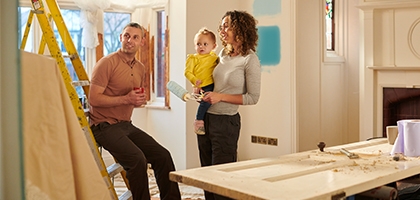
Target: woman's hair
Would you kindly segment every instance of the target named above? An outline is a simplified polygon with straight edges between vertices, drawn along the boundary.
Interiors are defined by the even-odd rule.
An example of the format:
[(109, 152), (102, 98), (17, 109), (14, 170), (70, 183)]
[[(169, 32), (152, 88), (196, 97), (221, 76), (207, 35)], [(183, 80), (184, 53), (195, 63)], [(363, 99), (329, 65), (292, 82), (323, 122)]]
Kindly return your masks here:
[(205, 27), (204, 27), (200, 29), (196, 34), (194, 38), (194, 42), (199, 35), (203, 35), (210, 36), (210, 37), (215, 44), (216, 42), (216, 37), (214, 33), (215, 32), (213, 32), (207, 28)]
[[(221, 39), (222, 44), (225, 48), (225, 52), (230, 55), (233, 51), (237, 51), (240, 55), (246, 55), (250, 49), (251, 50), (256, 51), (256, 49), (258, 38), (258, 30), (256, 26), (257, 20), (250, 14), (245, 11), (240, 11), (234, 10), (232, 11), (227, 11), (220, 21), (219, 32), (219, 36), (220, 34), (222, 24), (222, 20), (226, 17), (230, 16), (230, 26), (235, 36), (235, 41), (240, 42), (240, 46), (239, 49), (233, 49), (226, 44), (226, 42)], [(219, 37), (222, 38), (222, 36)]]

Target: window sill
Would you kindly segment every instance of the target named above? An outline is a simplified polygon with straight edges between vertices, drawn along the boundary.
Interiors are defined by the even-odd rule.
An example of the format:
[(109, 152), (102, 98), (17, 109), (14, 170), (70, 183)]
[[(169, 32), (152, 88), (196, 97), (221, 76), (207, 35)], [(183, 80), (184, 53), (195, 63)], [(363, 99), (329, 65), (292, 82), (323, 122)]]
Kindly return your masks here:
[(149, 102), (148, 104), (144, 106), (144, 108), (153, 109), (168, 110), (170, 110), (170, 107), (164, 105), (164, 103), (160, 102)]
[(345, 59), (344, 57), (339, 55), (334, 51), (327, 51), (324, 60), (325, 63), (345, 63)]

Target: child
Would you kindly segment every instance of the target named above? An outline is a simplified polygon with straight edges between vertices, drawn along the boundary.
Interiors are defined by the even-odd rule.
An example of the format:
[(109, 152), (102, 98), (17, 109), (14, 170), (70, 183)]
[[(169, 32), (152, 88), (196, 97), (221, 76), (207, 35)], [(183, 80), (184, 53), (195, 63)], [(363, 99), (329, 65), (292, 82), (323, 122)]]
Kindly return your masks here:
[[(186, 62), (186, 67), (184, 73), (186, 77), (193, 85), (193, 87), (198, 88), (198, 92), (200, 89), (205, 92), (212, 91), (214, 87), (212, 75), (214, 68), (218, 64), (219, 60), (218, 56), (216, 55), (214, 51), (217, 45), (216, 42), (216, 38), (215, 34), (211, 31), (204, 27), (200, 29), (194, 38), (194, 41), (196, 53), (194, 54), (188, 54)], [(204, 125), (204, 117), (207, 111), (211, 104), (207, 102), (201, 101), (197, 110), (196, 119), (194, 123), (194, 129), (196, 134), (203, 135), (205, 134)]]

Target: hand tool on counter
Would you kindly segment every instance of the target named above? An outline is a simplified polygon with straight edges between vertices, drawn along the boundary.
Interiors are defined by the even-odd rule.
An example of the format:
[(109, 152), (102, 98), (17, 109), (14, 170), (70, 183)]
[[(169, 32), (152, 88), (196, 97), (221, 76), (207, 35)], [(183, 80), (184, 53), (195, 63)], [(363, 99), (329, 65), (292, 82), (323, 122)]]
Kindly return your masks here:
[(350, 152), (344, 148), (341, 148), (340, 151), (341, 152), (350, 158), (351, 159), (355, 159), (360, 157), (356, 154), (351, 152)]

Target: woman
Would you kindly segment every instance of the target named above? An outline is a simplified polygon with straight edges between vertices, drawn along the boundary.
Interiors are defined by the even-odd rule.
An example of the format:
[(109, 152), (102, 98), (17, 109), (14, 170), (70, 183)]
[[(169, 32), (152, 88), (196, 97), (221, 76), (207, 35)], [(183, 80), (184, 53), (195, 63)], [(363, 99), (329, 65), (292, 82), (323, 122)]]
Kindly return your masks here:
[[(206, 133), (205, 135), (198, 135), (198, 142), (201, 166), (207, 166), (237, 161), (237, 144), (239, 137), (241, 124), (240, 115), (238, 112), (239, 105), (254, 105), (258, 102), (260, 94), (261, 68), (258, 56), (255, 54), (258, 38), (257, 28), (256, 26), (257, 22), (253, 16), (244, 11), (229, 11), (223, 16), (218, 30), (222, 42), (223, 48), (219, 55), (220, 60), (219, 64), (215, 67), (213, 74), (214, 82), (214, 91), (205, 93), (203, 100), (212, 104), (206, 114), (204, 122)], [(226, 198), (206, 191), (205, 194), (206, 199), (226, 199)]]

